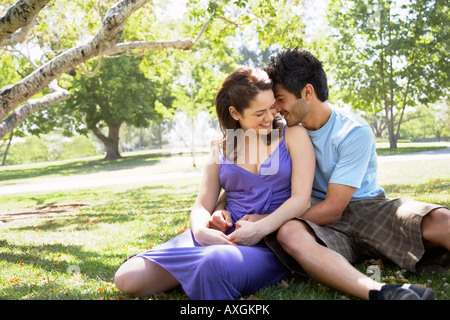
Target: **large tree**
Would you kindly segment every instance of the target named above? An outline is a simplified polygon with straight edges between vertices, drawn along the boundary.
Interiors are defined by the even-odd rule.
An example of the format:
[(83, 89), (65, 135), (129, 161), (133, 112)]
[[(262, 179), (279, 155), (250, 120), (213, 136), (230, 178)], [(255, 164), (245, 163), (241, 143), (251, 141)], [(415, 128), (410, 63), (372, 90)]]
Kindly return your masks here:
[(396, 149), (399, 130), (407, 107), (413, 107), (419, 104), (428, 104), (433, 103), (449, 94), (449, 76), (450, 72), (448, 23), (450, 16), (447, 0), (330, 0), (329, 20), (334, 36), (334, 48), (331, 61), (331, 68), (335, 74), (335, 83), (341, 98), (354, 108), (370, 112), (383, 112), (389, 135), (390, 147)]
[(151, 119), (156, 118), (156, 112), (153, 108), (155, 97), (153, 84), (140, 69), (139, 65), (141, 58), (127, 56), (115, 59), (109, 59), (103, 63), (101, 70), (93, 77), (88, 77), (77, 75), (76, 79), (72, 81), (71, 96), (61, 107), (60, 113), (66, 116), (61, 119), (68, 119), (78, 118), (78, 123), (84, 122), (85, 126), (75, 126), (77, 130), (83, 132), (86, 127), (104, 144), (106, 151), (105, 160), (111, 160), (120, 158), (119, 147), (119, 134), (121, 126), (124, 123), (138, 127), (143, 127), (148, 125)]

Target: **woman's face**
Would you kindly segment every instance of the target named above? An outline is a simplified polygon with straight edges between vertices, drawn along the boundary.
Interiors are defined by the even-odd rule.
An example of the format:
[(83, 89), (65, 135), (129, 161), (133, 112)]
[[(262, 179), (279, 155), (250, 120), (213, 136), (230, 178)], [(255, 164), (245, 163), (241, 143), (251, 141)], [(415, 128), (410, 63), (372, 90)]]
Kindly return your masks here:
[(235, 120), (239, 121), (241, 128), (245, 131), (251, 129), (255, 130), (257, 133), (268, 134), (271, 132), (274, 118), (277, 112), (275, 105), (275, 98), (272, 90), (263, 90), (265, 91), (260, 91), (250, 103), (250, 106), (241, 113), (237, 112), (237, 111), (234, 107), (230, 107), (230, 112)]

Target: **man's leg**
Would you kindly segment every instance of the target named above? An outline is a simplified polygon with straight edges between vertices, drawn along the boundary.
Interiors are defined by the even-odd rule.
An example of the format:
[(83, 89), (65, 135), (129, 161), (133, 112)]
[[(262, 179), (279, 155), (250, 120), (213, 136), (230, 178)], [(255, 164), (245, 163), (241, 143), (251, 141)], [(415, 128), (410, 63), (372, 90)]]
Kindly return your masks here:
[(369, 290), (379, 290), (384, 285), (377, 282), (360, 272), (353, 266), (340, 254), (318, 243), (315, 234), (307, 224), (299, 220), (294, 219), (282, 226), (278, 232), (277, 238), (283, 249), (295, 259), (312, 278), (326, 285), (354, 296), (363, 299), (369, 299)]
[(429, 246), (437, 246), (445, 248), (450, 251), (450, 211), (446, 208), (439, 208), (434, 210), (429, 213), (423, 218), (421, 227), (422, 229), (422, 236), (423, 238)]

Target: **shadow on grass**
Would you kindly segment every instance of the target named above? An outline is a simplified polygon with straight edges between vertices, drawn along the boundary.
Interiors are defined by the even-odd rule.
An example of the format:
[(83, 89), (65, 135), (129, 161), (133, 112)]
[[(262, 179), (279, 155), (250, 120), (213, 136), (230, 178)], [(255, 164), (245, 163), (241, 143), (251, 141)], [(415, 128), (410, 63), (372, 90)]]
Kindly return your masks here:
[(77, 211), (49, 217), (35, 217), (43, 222), (38, 224), (34, 223), (25, 226), (13, 227), (9, 230), (18, 231), (28, 231), (39, 230), (43, 232), (67, 232), (68, 229), (75, 231), (90, 230), (94, 230), (95, 226), (100, 223), (105, 224), (128, 223), (137, 220), (152, 222), (156, 224), (166, 220), (163, 216), (168, 216), (171, 220), (176, 219), (177, 214), (181, 213), (188, 214), (195, 200), (196, 194), (192, 193), (184, 194), (177, 194), (172, 191), (165, 192), (157, 191), (151, 187), (145, 187), (118, 194), (115, 199), (104, 204), (81, 208)]
[(110, 275), (115, 269), (102, 263), (103, 259), (117, 258), (117, 255), (112, 256), (83, 250), (83, 245), (63, 244), (59, 243), (51, 244), (46, 243), (41, 245), (26, 244), (22, 245), (17, 245), (6, 240), (0, 240), (0, 247), (8, 248), (4, 252), (0, 253), (0, 259), (14, 264), (29, 265), (35, 268), (39, 268), (48, 272), (55, 272), (64, 273), (68, 272), (69, 263), (60, 257), (63, 255), (69, 255), (80, 260), (75, 264), (79, 266), (83, 274), (94, 279), (100, 278), (106, 281), (110, 281)]
[(43, 167), (10, 169), (1, 171), (0, 181), (34, 178), (42, 176), (48, 176), (57, 175), (59, 176), (85, 174), (106, 171), (125, 169), (129, 169), (142, 166), (150, 166), (158, 164), (161, 158), (171, 157), (170, 155), (152, 154), (146, 154), (142, 155), (137, 155), (127, 156), (117, 160), (111, 160), (107, 161), (103, 160), (93, 160), (89, 161), (83, 160), (75, 161), (63, 164), (56, 164)]
[[(5, 281), (1, 290), (2, 299), (32, 296), (28, 298), (42, 298), (51, 297), (51, 299), (72, 299), (95, 298), (95, 290), (87, 291), (83, 284), (91, 281), (111, 283), (115, 272), (120, 264), (112, 265), (107, 261), (119, 261), (124, 257), (113, 254), (101, 254), (91, 251), (84, 250), (82, 245), (64, 244), (49, 244), (35, 245), (31, 244), (17, 245), (6, 240), (0, 240), (0, 247), (7, 248), (0, 255), (0, 259), (12, 265), (14, 277)], [(67, 284), (76, 281), (70, 270), (74, 266), (80, 270), (79, 283)], [(64, 259), (68, 256), (77, 260), (76, 264), (70, 264)], [(32, 269), (33, 276), (27, 276), (25, 271), (21, 271), (22, 268), (28, 272)]]
[[(107, 283), (105, 290), (110, 290), (109, 297), (119, 294), (112, 285), (114, 274), (125, 257), (131, 253), (127, 248), (136, 248), (140, 253), (174, 237), (184, 230), (188, 224), (190, 208), (195, 200), (196, 192), (177, 193), (178, 189), (159, 186), (160, 187), (145, 187), (117, 194), (106, 203), (57, 216), (35, 218), (25, 225), (11, 226), (4, 239), (0, 239), (0, 261), (8, 266), (6, 273), (8, 277), (1, 288), (0, 293), (4, 299), (22, 297), (52, 299), (94, 299), (103, 297), (96, 290), (100, 283)], [(66, 269), (73, 264), (80, 268), (82, 276), (81, 284), (64, 285), (72, 280)], [(42, 234), (41, 239), (50, 243), (36, 244), (31, 239), (22, 244), (21, 239), (27, 232), (31, 235), (30, 239)], [(57, 281), (41, 283), (46, 276), (57, 277)], [(86, 249), (86, 244), (92, 245), (92, 241), (99, 241), (95, 249)], [(80, 238), (92, 233), (93, 239)], [(55, 239), (68, 239), (57, 243), (52, 243)]]

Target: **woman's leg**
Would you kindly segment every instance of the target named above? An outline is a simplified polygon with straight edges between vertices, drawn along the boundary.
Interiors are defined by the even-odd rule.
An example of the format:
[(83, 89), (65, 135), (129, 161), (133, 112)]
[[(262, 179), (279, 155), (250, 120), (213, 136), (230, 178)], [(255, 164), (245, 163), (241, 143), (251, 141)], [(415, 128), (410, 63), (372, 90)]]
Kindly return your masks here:
[(125, 262), (117, 271), (115, 275), (115, 279), (116, 287), (121, 291), (130, 295), (141, 297), (149, 296), (153, 294), (163, 292), (175, 287), (180, 284), (172, 274), (158, 264), (147, 259), (139, 257), (135, 257)]
[(192, 273), (191, 277), (183, 283), (184, 289), (191, 299), (196, 300), (231, 300), (238, 299), (241, 295), (252, 293), (266, 286), (271, 285), (281, 280), (290, 274), (288, 270), (278, 259), (269, 248), (258, 246), (250, 246), (215, 245), (204, 247), (201, 253), (196, 260), (196, 267)]

